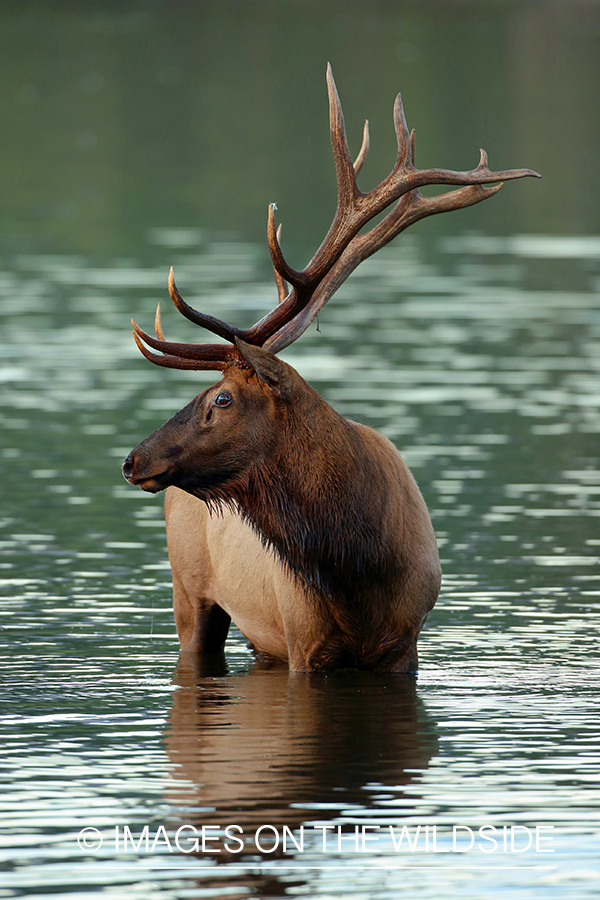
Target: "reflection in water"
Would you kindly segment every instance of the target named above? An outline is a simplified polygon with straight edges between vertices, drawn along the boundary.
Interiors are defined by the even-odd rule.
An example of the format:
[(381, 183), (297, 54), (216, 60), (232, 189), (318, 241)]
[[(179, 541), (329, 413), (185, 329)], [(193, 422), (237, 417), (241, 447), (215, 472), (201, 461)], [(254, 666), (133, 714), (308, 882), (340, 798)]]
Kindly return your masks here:
[[(290, 675), (286, 667), (255, 667), (241, 675), (211, 677), (200, 671), (197, 658), (182, 653), (173, 683), (178, 686), (163, 741), (172, 767), (167, 799), (177, 817), (169, 819), (173, 831), (185, 824), (199, 834), (203, 826), (219, 826), (208, 830), (214, 840), (196, 854), (204, 863), (198, 886), (204, 898), (212, 887), (216, 896), (222, 896), (222, 876), (205, 868), (208, 863), (227, 866), (227, 890), (260, 891), (260, 896), (282, 896), (284, 888), (307, 886), (313, 868), (323, 865), (321, 826), (333, 821), (349, 834), (354, 833), (355, 822), (394, 821), (393, 811), (377, 808), (382, 798), (401, 804), (404, 786), (418, 780), (438, 748), (435, 728), (417, 695), (414, 677), (367, 672), (341, 671), (330, 676)], [(262, 825), (275, 826), (278, 837), (268, 827), (258, 849), (254, 838)], [(285, 825), (293, 835), (282, 844)], [(230, 842), (224, 828), (235, 825)], [(269, 867), (277, 859), (277, 871)], [(286, 871), (286, 863), (296, 867)]]
[(437, 748), (436, 730), (417, 695), (416, 683), (413, 677), (366, 672), (344, 671), (331, 676), (289, 675), (286, 667), (254, 668), (242, 675), (201, 678), (193, 659), (182, 653), (174, 682), (180, 688), (174, 693), (172, 714), (163, 739), (173, 768), (169, 802), (182, 809), (182, 817), (196, 826), (238, 824), (251, 835), (263, 824), (287, 825), (291, 830), (308, 821), (344, 820), (348, 815), (359, 817), (378, 805), (378, 798), (391, 788), (398, 803), (402, 796), (402, 787), (414, 781), (426, 769)]

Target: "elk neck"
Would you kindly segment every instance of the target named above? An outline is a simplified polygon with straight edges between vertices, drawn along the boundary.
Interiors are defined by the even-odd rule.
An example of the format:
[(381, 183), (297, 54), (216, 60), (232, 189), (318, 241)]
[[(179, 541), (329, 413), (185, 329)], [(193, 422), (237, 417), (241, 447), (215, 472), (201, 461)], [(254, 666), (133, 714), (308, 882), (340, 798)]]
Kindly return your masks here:
[(336, 599), (352, 606), (364, 593), (366, 587), (379, 583), (383, 586), (398, 567), (398, 533), (391, 525), (389, 510), (398, 494), (396, 471), (390, 471), (389, 459), (366, 441), (363, 429), (340, 416), (307, 384), (307, 389), (299, 399), (283, 408), (277, 423), (279, 436), (269, 454), (252, 465), (235, 491), (235, 501), (243, 516), (298, 580), (317, 596)]

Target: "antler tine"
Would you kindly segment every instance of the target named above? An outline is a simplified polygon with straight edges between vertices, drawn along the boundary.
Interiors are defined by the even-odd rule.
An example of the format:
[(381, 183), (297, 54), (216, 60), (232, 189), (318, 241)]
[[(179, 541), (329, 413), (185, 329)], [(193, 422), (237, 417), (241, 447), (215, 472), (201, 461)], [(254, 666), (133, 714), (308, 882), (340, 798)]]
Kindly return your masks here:
[(170, 355), (161, 355), (150, 353), (135, 332), (133, 332), (133, 337), (138, 348), (144, 357), (155, 365), (170, 368), (190, 370), (224, 370), (230, 363), (220, 360), (208, 360), (202, 361), (186, 359)]
[(355, 176), (357, 176), (361, 170), (364, 163), (367, 157), (370, 145), (369, 126), (368, 119), (365, 119), (363, 130), (363, 137), (361, 147), (358, 155), (353, 165)]
[(175, 283), (173, 268), (171, 266), (169, 274), (168, 283), (169, 293), (172, 301), (180, 313), (190, 321), (205, 328), (211, 332), (233, 343), (236, 336), (243, 336), (243, 331), (233, 326), (229, 325), (223, 321), (213, 316), (201, 313), (190, 306), (184, 301), (179, 292)]
[(412, 168), (412, 142), (407, 125), (402, 100), (400, 92), (396, 98), (394, 105), (393, 116), (394, 126), (397, 138), (398, 150), (396, 163), (392, 172), (390, 178), (394, 176), (398, 171), (403, 173)]
[[(308, 280), (303, 272), (299, 272), (290, 267), (285, 260), (279, 244), (279, 232), (275, 225), (274, 210), (275, 204), (270, 204), (268, 211), (268, 224), (267, 229), (268, 245), (272, 260), (279, 299), (278, 305), (254, 325), (239, 335), (244, 342), (262, 346), (267, 339), (275, 333), (296, 315), (307, 303), (312, 293)], [(287, 281), (292, 285), (291, 289), (284, 294), (284, 286)]]
[[(165, 341), (160, 324), (160, 313), (157, 309), (158, 323), (157, 338), (154, 338), (142, 330), (132, 318), (134, 340), (142, 353), (147, 359), (155, 364), (170, 368), (203, 370), (210, 369), (224, 369), (236, 361), (239, 354), (235, 347), (225, 344), (204, 344), (200, 345), (180, 343)], [(145, 345), (161, 352), (164, 355), (152, 354)]]
[(330, 133), (334, 159), (338, 192), (338, 208), (336, 212), (336, 218), (340, 211), (340, 207), (351, 203), (357, 190), (355, 168), (350, 153), (346, 136), (344, 118), (340, 101), (330, 63), (328, 63), (326, 76), (328, 89), (330, 118)]
[(279, 242), (279, 237), (280, 231), (276, 228), (274, 215), (275, 203), (270, 203), (268, 210), (268, 220), (267, 231), (268, 245), (271, 256), (274, 269), (277, 274), (283, 279), (296, 286), (301, 287), (305, 285), (306, 280), (301, 273), (295, 270), (288, 265), (283, 255)]
[[(274, 265), (273, 269), (275, 281), (278, 293), (278, 299), (280, 304), (285, 301), (290, 291), (290, 286)], [(277, 245), (280, 246), (282, 227), (281, 223), (277, 228), (276, 235)]]
[[(540, 174), (530, 169), (517, 169), (497, 171), (491, 171), (487, 165), (487, 154), (481, 150), (482, 159), (476, 168), (468, 171), (458, 171), (442, 169), (412, 170), (407, 179), (407, 188), (399, 193), (403, 194), (426, 185), (471, 185), (478, 184), (483, 185), (529, 177), (541, 178)], [(393, 189), (394, 199), (399, 196), (397, 191)]]
[(157, 306), (155, 317), (155, 332), (158, 339), (164, 341), (165, 337), (162, 329), (160, 307), (160, 301)]
[[(134, 340), (145, 358), (157, 365), (170, 368), (203, 370), (214, 369), (223, 370), (229, 366), (237, 363), (241, 358), (238, 349), (232, 344), (205, 344), (201, 345), (170, 342), (165, 340), (161, 322), (160, 303), (158, 303), (154, 322), (156, 338), (152, 337), (144, 331), (132, 320)], [(178, 310), (188, 319), (233, 342), (240, 331), (213, 317), (199, 313), (182, 300), (174, 280), (173, 268), (171, 266), (168, 283), (170, 296)], [(159, 351), (162, 355), (151, 353), (145, 345)]]

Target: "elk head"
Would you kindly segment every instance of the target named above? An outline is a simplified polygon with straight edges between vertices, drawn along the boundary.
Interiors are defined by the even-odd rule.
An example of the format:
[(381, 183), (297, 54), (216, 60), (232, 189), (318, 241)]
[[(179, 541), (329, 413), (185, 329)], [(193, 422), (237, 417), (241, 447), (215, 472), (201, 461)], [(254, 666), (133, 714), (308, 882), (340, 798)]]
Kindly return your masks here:
[[(394, 123), (398, 145), (397, 159), (390, 175), (367, 194), (358, 188), (356, 179), (370, 146), (367, 122), (358, 158), (353, 163), (345, 135), (344, 120), (330, 65), (327, 70), (331, 139), (336, 172), (338, 200), (333, 222), (325, 238), (307, 266), (300, 272), (289, 267), (282, 253), (272, 204), (268, 213), (268, 241), (280, 303), (250, 329), (242, 330), (192, 308), (179, 296), (171, 268), (168, 291), (175, 306), (187, 319), (224, 339), (226, 343), (204, 344), (175, 343), (164, 340), (158, 308), (155, 323), (156, 338), (147, 334), (134, 323), (134, 338), (142, 354), (154, 364), (179, 369), (216, 369), (224, 373), (221, 381), (209, 388), (133, 450), (122, 467), (126, 479), (153, 493), (173, 484), (204, 499), (235, 500), (235, 488), (251, 462), (263, 458), (280, 438), (291, 413), (302, 405), (325, 404), (292, 368), (274, 355), (295, 341), (308, 327), (328, 299), (358, 265), (410, 225), (426, 216), (471, 206), (495, 194), (506, 180), (539, 175), (528, 169), (491, 172), (483, 149), (477, 167), (467, 172), (433, 169), (418, 170), (415, 166), (415, 133), (408, 131), (399, 94), (394, 105)], [(437, 197), (422, 197), (418, 188), (431, 184), (461, 186)], [(361, 233), (366, 224), (389, 207), (386, 216), (369, 230)]]
[(208, 388), (138, 446), (128, 457), (123, 466), (124, 476), (132, 483), (149, 492), (157, 492), (170, 485), (175, 485), (207, 501), (229, 501), (235, 498), (250, 467), (266, 464), (271, 453), (287, 434), (290, 418), (306, 415), (308, 406), (324, 402), (293, 368), (268, 351), (246, 343), (236, 337), (235, 346), (239, 355), (238, 363), (225, 368), (221, 381)]

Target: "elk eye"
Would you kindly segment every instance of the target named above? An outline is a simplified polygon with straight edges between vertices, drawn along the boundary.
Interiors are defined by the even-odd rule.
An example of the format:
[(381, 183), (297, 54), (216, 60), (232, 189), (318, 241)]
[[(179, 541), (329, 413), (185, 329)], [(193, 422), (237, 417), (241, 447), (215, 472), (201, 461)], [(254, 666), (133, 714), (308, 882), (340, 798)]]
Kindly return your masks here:
[(215, 405), (222, 408), (230, 405), (233, 399), (230, 393), (223, 391), (216, 396), (214, 401)]

